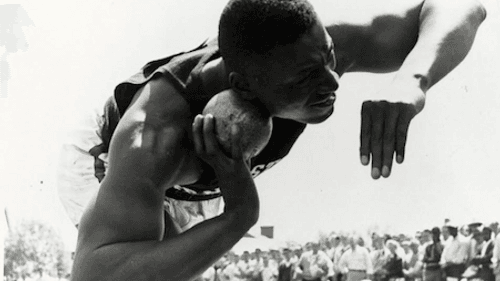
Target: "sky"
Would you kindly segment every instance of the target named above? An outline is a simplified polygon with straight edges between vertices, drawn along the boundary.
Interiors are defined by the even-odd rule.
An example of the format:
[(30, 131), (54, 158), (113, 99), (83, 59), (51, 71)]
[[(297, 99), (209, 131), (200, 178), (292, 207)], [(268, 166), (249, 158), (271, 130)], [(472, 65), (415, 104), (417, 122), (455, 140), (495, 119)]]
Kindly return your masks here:
[[(499, 168), (500, 148), (500, 96), (500, 72), (497, 68), (500, 63), (500, 22), (497, 1), (485, 0), (490, 15), (479, 32), (472, 50), (462, 64), (428, 92), (425, 109), (411, 122), (405, 164), (394, 166), (391, 178), (372, 181), (369, 168), (359, 164), (359, 146), (360, 110), (363, 100), (383, 98), (379, 90), (391, 81), (393, 74), (347, 74), (342, 77), (333, 117), (321, 124), (309, 126), (286, 158), (256, 179), (261, 201), (261, 217), (251, 232), (258, 233), (260, 226), (274, 225), (276, 239), (303, 242), (317, 238), (320, 232), (343, 231), (360, 231), (378, 225), (383, 230), (408, 233), (442, 224), (445, 217), (461, 223), (478, 220), (488, 223), (499, 220), (500, 178)], [(30, 46), (24, 51), (7, 56), (11, 71), (7, 94), (0, 98), (0, 172), (1, 200), (8, 210), (11, 225), (25, 219), (43, 220), (56, 228), (70, 248), (75, 246), (76, 234), (56, 195), (57, 171), (60, 146), (69, 129), (111, 95), (116, 84), (132, 75), (146, 62), (197, 46), (206, 38), (216, 34), (218, 17), (226, 1), (159, 1), (124, 1), (98, 0), (80, 1), (14, 1), (21, 4), (35, 25), (23, 29)], [(318, 8), (320, 15), (327, 10)]]

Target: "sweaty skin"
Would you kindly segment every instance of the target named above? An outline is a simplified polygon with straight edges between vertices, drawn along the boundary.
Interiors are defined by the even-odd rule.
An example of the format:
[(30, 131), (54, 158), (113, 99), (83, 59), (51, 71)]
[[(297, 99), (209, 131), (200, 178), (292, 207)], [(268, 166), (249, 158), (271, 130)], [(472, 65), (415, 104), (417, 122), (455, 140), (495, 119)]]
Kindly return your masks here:
[[(71, 280), (190, 280), (202, 272), (233, 246), (258, 219), (259, 203), (256, 188), (238, 144), (238, 128), (234, 129), (234, 146), (231, 157), (226, 156), (217, 145), (213, 130), (213, 119), (209, 116), (192, 116), (187, 103), (178, 91), (165, 79), (160, 77), (151, 81), (139, 91), (118, 125), (110, 145), (108, 172), (95, 199), (90, 204), (80, 223), (78, 242)], [(251, 80), (236, 73), (226, 73), (222, 60), (214, 60), (201, 73), (206, 90), (216, 93), (231, 87), (245, 98), (258, 98), (273, 116), (290, 118), (309, 123), (320, 123), (331, 115), (339, 76), (350, 71), (386, 72), (398, 70), (395, 80), (381, 91), (387, 98), (381, 101), (368, 101), (363, 104), (360, 155), (362, 163), (366, 165), (372, 160), (372, 178), (389, 177), (395, 152), (397, 162), (403, 162), (407, 132), (411, 119), (424, 107), (426, 91), (458, 65), (469, 51), (478, 28), (485, 17), (484, 9), (475, 1), (422, 0), (392, 1), (399, 3), (380, 9), (368, 9), (356, 18), (348, 17), (349, 5), (373, 7), (372, 1), (331, 1), (330, 8), (320, 10), (333, 13), (323, 17), (324, 29), (320, 22), (295, 44), (288, 46), (289, 56), (303, 58), (300, 64), (274, 65), (266, 83)], [(165, 223), (163, 208), (163, 197), (166, 187), (192, 183), (198, 179), (200, 172), (198, 157), (214, 167), (226, 205), (223, 214), (199, 224), (183, 233), (164, 237)]]

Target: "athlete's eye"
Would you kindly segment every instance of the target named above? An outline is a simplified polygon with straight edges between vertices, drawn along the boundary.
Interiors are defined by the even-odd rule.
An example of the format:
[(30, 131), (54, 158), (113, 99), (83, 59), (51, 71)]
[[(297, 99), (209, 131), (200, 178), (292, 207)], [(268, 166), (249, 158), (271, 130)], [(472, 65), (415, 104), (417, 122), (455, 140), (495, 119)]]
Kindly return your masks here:
[(327, 60), (327, 64), (333, 69), (337, 68), (336, 67), (336, 61), (334, 53), (333, 46), (332, 48), (328, 55)]
[(301, 85), (304, 84), (309, 81), (312, 76), (312, 72), (310, 72), (310, 73), (299, 80), (298, 79), (297, 84)]

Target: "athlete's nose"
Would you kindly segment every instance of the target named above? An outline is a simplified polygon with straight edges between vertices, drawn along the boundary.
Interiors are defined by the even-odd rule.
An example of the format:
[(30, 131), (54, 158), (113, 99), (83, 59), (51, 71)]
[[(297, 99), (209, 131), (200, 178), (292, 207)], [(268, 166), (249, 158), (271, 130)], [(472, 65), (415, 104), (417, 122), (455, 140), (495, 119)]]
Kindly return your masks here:
[(325, 66), (324, 76), (321, 86), (321, 92), (335, 92), (339, 87), (339, 75), (333, 70), (328, 66)]

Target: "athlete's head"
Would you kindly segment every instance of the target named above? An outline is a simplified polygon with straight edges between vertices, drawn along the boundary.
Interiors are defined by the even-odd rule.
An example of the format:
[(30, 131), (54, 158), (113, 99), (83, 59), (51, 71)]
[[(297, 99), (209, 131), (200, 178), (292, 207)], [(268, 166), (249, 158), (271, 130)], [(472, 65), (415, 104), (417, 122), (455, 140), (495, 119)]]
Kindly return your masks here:
[(304, 0), (231, 0), (224, 9), (219, 24), (219, 47), (225, 63), (231, 87), (246, 98), (257, 98), (273, 115), (308, 123), (316, 123), (324, 121), (333, 111), (334, 92), (338, 87), (338, 76), (334, 73), (335, 63), (332, 42), (310, 3)]

